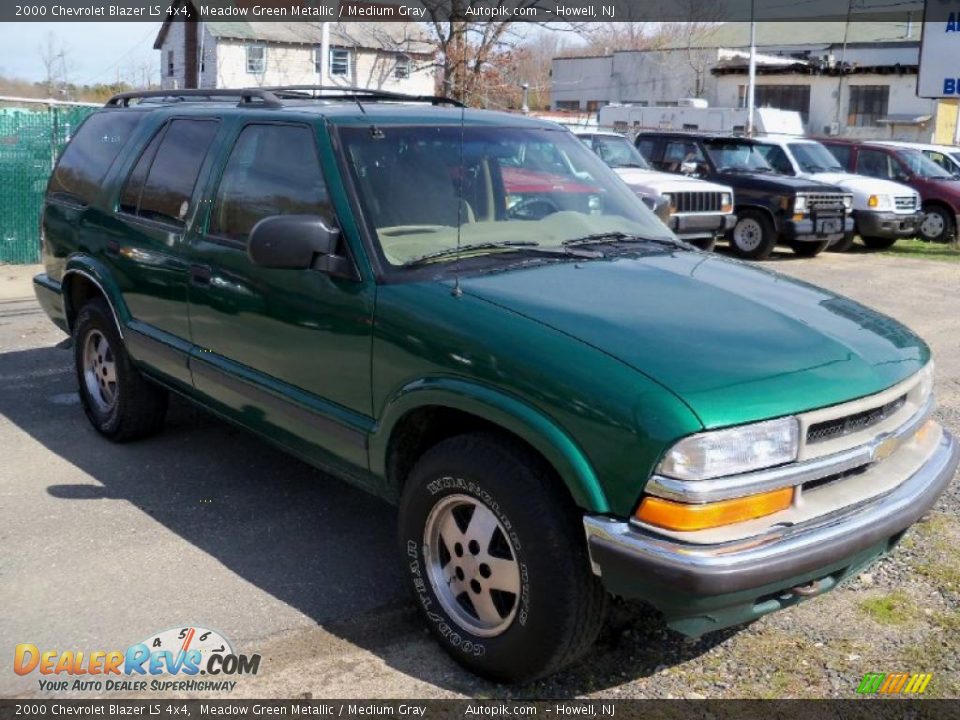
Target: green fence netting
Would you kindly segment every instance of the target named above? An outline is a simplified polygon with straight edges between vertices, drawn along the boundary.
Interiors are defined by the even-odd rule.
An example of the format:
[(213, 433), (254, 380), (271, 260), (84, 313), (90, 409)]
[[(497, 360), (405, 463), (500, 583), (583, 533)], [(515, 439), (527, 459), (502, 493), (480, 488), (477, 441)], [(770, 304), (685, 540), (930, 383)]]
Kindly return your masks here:
[(46, 183), (58, 154), (82, 120), (96, 108), (62, 105), (30, 109), (0, 107), (0, 263), (28, 264), (40, 261), (39, 216)]

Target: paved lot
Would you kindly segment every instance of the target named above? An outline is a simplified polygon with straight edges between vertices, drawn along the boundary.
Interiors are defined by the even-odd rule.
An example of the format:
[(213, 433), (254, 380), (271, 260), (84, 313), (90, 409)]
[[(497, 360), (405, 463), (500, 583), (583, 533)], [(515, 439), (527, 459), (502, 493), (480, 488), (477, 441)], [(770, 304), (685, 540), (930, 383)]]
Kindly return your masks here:
[[(864, 672), (933, 672), (929, 693), (960, 697), (960, 619), (960, 561), (955, 550), (960, 541), (960, 492), (956, 481), (932, 518), (909, 536), (904, 548), (849, 587), (745, 627), (690, 642), (665, 630), (655, 615), (642, 608), (618, 603), (595, 651), (580, 665), (535, 686), (511, 689), (489, 685), (462, 672), (440, 652), (419, 624), (395, 566), (393, 510), (182, 402), (174, 402), (165, 433), (155, 439), (120, 447), (101, 440), (87, 424), (76, 399), (70, 352), (32, 299), (29, 278), (36, 268), (0, 267), (0, 665), (0, 696), (41, 696), (35, 677), (19, 678), (9, 670), (14, 644), (28, 642), (56, 650), (124, 648), (163, 628), (193, 624), (218, 629), (241, 651), (263, 654), (260, 675), (241, 681), (232, 696), (425, 697), (458, 695), (559, 697), (586, 694), (607, 697), (851, 696)], [(936, 352), (940, 419), (956, 434), (960, 429), (960, 265), (868, 255), (831, 255), (803, 261), (785, 254), (767, 266), (852, 296), (900, 319), (927, 339)]]

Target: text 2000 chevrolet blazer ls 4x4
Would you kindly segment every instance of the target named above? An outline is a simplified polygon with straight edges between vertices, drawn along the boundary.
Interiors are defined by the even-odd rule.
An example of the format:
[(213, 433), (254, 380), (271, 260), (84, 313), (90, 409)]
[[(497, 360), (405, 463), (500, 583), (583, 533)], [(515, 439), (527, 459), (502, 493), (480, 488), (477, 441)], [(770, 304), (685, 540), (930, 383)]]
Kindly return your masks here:
[[(38, 298), (55, 323), (73, 335), (80, 396), (89, 420), (107, 438), (129, 440), (159, 430), (171, 389), (320, 467), (399, 503), (399, 556), (426, 623), (452, 657), (487, 677), (520, 681), (553, 671), (584, 653), (601, 627), (608, 592), (652, 602), (674, 628), (693, 635), (749, 620), (830, 589), (893, 548), (908, 527), (927, 512), (953, 476), (959, 458), (953, 438), (933, 421), (933, 369), (927, 345), (899, 323), (833, 293), (681, 244), (599, 158), (569, 132), (532, 119), (350, 90), (312, 100), (300, 90), (257, 90), (116, 99), (86, 121), (58, 160), (41, 217), (46, 272), (35, 279)], [(594, 190), (587, 202), (553, 197), (555, 213), (514, 213), (506, 201), (502, 169), (516, 164), (516, 152), (545, 140), (556, 144)]]

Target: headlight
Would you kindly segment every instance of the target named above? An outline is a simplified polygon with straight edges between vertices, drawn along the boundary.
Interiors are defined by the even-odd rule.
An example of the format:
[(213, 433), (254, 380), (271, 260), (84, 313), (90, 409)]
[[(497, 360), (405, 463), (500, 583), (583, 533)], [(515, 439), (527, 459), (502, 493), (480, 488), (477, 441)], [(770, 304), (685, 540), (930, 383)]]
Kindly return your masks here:
[(600, 212), (601, 208), (601, 199), (599, 195), (590, 195), (588, 199), (588, 207), (592, 214), (596, 214)]
[(804, 214), (807, 209), (807, 200), (806, 196), (802, 195), (797, 195), (794, 200), (793, 208), (794, 214)]
[(721, 193), (721, 208), (723, 212), (732, 212), (733, 208), (733, 199), (731, 193)]
[(935, 369), (934, 362), (932, 358), (920, 372), (919, 390), (921, 403), (925, 402), (933, 393), (934, 387), (934, 375)]
[(892, 207), (892, 201), (890, 195), (871, 195), (868, 199), (868, 207), (878, 209), (884, 209)]
[(701, 480), (743, 473), (783, 464), (796, 460), (799, 447), (799, 422), (794, 416), (775, 420), (694, 435), (679, 441), (667, 452), (658, 469), (659, 474), (681, 480)]
[(843, 203), (845, 210), (850, 211), (852, 208), (852, 199), (853, 201), (852, 195), (843, 195)]
[(672, 196), (668, 192), (661, 195), (662, 202), (663, 200), (667, 205), (672, 208), (673, 206)]

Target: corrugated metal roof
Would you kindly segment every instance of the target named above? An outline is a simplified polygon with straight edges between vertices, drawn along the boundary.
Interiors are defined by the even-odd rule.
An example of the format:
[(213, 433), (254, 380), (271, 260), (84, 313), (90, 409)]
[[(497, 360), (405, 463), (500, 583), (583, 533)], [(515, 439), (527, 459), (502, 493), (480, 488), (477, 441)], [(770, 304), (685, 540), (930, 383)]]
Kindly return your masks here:
[[(844, 42), (845, 22), (757, 22), (757, 47), (803, 46), (808, 45), (821, 46), (840, 45)], [(921, 22), (859, 22), (854, 20), (849, 25), (847, 32), (847, 44), (874, 44), (915, 43), (920, 41)], [(695, 47), (720, 47), (737, 48), (749, 46), (750, 22), (729, 22), (705, 30), (690, 42), (684, 37), (667, 45), (664, 49), (674, 49), (685, 48), (691, 45)]]
[[(335, 46), (409, 52), (416, 54), (433, 54), (434, 47), (419, 29), (411, 23), (386, 22), (382, 23), (370, 23), (332, 24), (330, 30), (330, 45)], [(290, 22), (208, 22), (204, 25), (214, 37), (279, 43), (320, 45), (322, 32), (320, 23)]]

